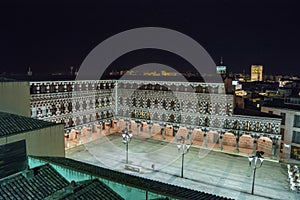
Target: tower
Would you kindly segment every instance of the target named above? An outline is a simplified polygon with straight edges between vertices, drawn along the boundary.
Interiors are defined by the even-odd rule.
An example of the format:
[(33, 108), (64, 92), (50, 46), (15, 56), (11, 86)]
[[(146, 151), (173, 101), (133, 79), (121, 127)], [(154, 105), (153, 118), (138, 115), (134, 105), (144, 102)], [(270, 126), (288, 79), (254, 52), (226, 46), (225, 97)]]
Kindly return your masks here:
[(223, 63), (223, 57), (221, 57), (220, 62), (220, 64), (216, 66), (216, 70), (217, 74), (226, 75), (227, 66), (224, 64)]
[(263, 79), (262, 74), (263, 76), (263, 66), (261, 65), (251, 65), (251, 81), (262, 81)]
[(29, 66), (27, 73), (28, 76), (32, 76), (32, 72), (30, 67)]

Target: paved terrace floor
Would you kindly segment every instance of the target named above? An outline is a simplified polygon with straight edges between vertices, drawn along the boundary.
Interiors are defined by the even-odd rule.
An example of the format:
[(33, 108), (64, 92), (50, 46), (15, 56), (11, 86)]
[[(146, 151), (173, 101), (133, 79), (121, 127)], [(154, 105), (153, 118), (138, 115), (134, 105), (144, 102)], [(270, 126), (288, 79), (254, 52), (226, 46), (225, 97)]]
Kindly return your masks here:
[(247, 157), (213, 151), (196, 146), (192, 146), (190, 150), (184, 157), (184, 165), (183, 178), (181, 178), (181, 170), (182, 158), (175, 142), (170, 141), (168, 142), (151, 138), (146, 138), (137, 136), (133, 137), (129, 144), (128, 163), (133, 166), (140, 168), (141, 172), (135, 172), (125, 169), (126, 158), (125, 145), (122, 143), (121, 134), (112, 134), (66, 150), (66, 157), (81, 161), (95, 165), (105, 167), (126, 173), (133, 174), (148, 178), (197, 190), (230, 198), (239, 199), (300, 199), (300, 194), (289, 190), (289, 182), (286, 164), (266, 160), (261, 168), (257, 169), (255, 183), (254, 195), (251, 195), (253, 170), (249, 166)]

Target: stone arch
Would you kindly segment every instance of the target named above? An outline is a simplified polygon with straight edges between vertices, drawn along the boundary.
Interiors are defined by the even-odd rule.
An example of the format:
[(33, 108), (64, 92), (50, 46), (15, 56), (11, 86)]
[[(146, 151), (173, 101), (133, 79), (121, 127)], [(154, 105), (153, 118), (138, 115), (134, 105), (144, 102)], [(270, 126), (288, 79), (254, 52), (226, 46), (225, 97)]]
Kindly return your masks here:
[(154, 123), (152, 127), (152, 134), (155, 134), (153, 135), (161, 133), (161, 126), (159, 124), (155, 123)]
[(203, 133), (201, 129), (194, 129), (192, 132), (193, 138), (196, 143), (198, 142), (202, 142), (203, 140)]
[(78, 135), (76, 130), (74, 129), (72, 129), (69, 133), (69, 137), (70, 141), (77, 139), (77, 135)]
[(125, 119), (120, 119), (119, 121), (118, 119), (117, 126), (117, 131), (120, 132), (125, 129), (126, 125), (125, 121), (123, 120)]
[(260, 137), (257, 141), (257, 149), (258, 151), (262, 151), (264, 152), (266, 156), (270, 156), (272, 153), (272, 140), (270, 138), (266, 137), (262, 136), (264, 137)]
[(165, 130), (165, 135), (169, 136), (173, 136), (173, 126), (169, 125), (166, 125)]
[(234, 134), (232, 133), (228, 133), (228, 132), (224, 134), (223, 137), (223, 144), (226, 145), (231, 146), (235, 146), (236, 142), (236, 138)]
[(239, 141), (239, 146), (240, 148), (244, 148), (253, 149), (253, 140), (254, 140), (251, 135), (249, 135), (243, 134), (245, 135), (240, 136)]
[(206, 137), (207, 137), (207, 142), (210, 143), (218, 143), (219, 135), (217, 131), (209, 131)]
[(176, 135), (176, 139), (180, 139), (182, 137), (186, 139), (189, 137), (187, 137), (188, 135), (188, 131), (186, 127), (180, 127), (178, 130), (177, 134)]

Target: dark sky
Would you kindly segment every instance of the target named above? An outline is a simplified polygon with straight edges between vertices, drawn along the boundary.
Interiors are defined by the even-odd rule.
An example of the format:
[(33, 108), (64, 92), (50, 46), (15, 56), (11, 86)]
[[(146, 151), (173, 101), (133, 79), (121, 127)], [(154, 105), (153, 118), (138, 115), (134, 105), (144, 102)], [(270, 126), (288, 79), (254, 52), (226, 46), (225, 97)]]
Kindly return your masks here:
[[(0, 3), (0, 54), (0, 73), (5, 72), (25, 73), (29, 66), (37, 73), (46, 72), (67, 71), (70, 66), (79, 67), (84, 58), (94, 47), (107, 38), (118, 33), (132, 28), (152, 26), (170, 28), (181, 32), (193, 38), (203, 46), (217, 63), (222, 55), (225, 63), (230, 67), (230, 71), (236, 72), (249, 71), (251, 64), (264, 64), (264, 73), (269, 74), (300, 75), (299, 65), (300, 53), (300, 34), (299, 5), (295, 1), (281, 0), (250, 0), (237, 1), (229, 0), (211, 0), (169, 1), (144, 0), (120, 1), (61, 1), (57, 3), (41, 1), (10, 1)], [(135, 66), (135, 62), (130, 63), (131, 58), (127, 58), (128, 63)], [(158, 50), (153, 57), (160, 57)], [(144, 58), (139, 57), (142, 63)]]

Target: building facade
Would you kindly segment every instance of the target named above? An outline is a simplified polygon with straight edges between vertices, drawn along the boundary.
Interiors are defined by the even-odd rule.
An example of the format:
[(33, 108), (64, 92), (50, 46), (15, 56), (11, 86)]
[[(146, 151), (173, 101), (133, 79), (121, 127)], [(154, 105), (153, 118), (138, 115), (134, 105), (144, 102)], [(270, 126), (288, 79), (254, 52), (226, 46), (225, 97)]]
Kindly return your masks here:
[(31, 117), (64, 124), (66, 133), (65, 137), (68, 142), (79, 138), (88, 137), (90, 141), (95, 138), (92, 133), (100, 134), (104, 131), (107, 135), (112, 130), (119, 132), (125, 129), (127, 123), (128, 128), (138, 134), (142, 134), (146, 137), (150, 137), (160, 135), (161, 139), (173, 138), (179, 135), (183, 135), (200, 146), (222, 149), (229, 146), (229, 150), (244, 153), (254, 152), (263, 149), (270, 158), (278, 159), (278, 147), (281, 139), (280, 130), (281, 119), (276, 118), (254, 117), (233, 114), (234, 104), (233, 95), (225, 94), (224, 83), (210, 83), (149, 81), (111, 80), (92, 80), (90, 81), (62, 81), (40, 82), (30, 82), (30, 89), (31, 97), (30, 101)]
[(293, 159), (296, 160), (300, 160), (300, 110), (288, 108), (281, 107), (270, 107), (264, 106), (261, 108), (262, 112), (270, 113), (282, 116), (281, 132), (283, 137), (282, 138), (281, 148), (280, 150), (282, 154), (282, 159), (287, 160)]
[(263, 66), (261, 65), (251, 65), (251, 81), (263, 81)]

